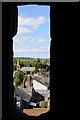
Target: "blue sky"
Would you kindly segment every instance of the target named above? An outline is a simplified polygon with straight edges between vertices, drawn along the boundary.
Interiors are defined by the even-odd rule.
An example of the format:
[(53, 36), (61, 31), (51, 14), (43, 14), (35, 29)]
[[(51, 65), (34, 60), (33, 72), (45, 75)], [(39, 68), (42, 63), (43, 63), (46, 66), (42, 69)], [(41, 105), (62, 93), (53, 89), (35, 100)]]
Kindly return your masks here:
[(24, 57), (41, 58), (50, 58), (50, 8), (49, 6), (35, 5), (24, 5), (22, 6), (18, 6), (18, 24), (17, 33), (13, 38), (13, 45), (14, 57)]

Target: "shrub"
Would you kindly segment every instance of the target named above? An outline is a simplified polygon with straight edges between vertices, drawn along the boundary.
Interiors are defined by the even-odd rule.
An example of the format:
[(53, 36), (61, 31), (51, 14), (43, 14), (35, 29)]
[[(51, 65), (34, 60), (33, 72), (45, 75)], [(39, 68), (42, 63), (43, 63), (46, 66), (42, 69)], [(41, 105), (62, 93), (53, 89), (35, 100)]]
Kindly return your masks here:
[(39, 104), (40, 107), (43, 108), (47, 108), (48, 106), (48, 101), (40, 101)]

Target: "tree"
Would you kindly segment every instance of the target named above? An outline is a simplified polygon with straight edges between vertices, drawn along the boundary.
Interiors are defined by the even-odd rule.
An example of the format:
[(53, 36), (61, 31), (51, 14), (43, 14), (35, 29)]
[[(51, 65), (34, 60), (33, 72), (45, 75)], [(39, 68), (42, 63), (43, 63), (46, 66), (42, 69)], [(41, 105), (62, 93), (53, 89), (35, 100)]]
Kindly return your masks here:
[(13, 64), (13, 71), (15, 71), (17, 67), (17, 64)]
[(17, 61), (14, 57), (13, 59), (13, 71), (15, 71), (17, 67)]
[(40, 63), (40, 58), (37, 59), (38, 63)]
[(24, 62), (23, 60), (24, 67), (27, 67), (28, 63), (26, 60)]
[(46, 65), (46, 69), (47, 71), (50, 70), (50, 66)]
[(13, 63), (16, 64), (17, 64), (17, 60), (14, 58), (13, 59)]
[(15, 78), (20, 79), (21, 82), (23, 82), (24, 78), (24, 73), (23, 72), (19, 70), (16, 74)]
[(36, 67), (38, 63), (38, 61), (37, 60), (33, 60), (31, 63), (32, 67)]
[(40, 101), (39, 104), (40, 107), (43, 108), (47, 108), (48, 106), (48, 101)]
[(17, 86), (21, 84), (21, 83), (20, 79), (17, 78), (16, 77), (14, 81)]

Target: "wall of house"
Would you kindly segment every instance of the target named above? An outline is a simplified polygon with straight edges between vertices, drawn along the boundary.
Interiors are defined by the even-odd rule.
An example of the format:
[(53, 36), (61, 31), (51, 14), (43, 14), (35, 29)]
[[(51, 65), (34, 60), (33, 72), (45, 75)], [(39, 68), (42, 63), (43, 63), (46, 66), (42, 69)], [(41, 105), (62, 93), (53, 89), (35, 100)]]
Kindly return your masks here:
[(35, 90), (47, 90), (47, 87), (45, 86), (33, 79), (33, 86)]
[(50, 100), (50, 92), (49, 94), (45, 96), (45, 100)]

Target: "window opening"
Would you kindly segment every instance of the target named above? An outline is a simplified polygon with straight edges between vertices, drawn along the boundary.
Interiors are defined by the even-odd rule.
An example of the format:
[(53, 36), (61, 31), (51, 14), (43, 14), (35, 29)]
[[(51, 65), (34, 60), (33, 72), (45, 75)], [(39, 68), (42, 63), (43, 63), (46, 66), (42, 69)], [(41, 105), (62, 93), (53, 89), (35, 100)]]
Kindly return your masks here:
[(50, 39), (51, 41), (50, 36), (50, 6), (32, 5), (21, 5), (23, 6), (18, 6), (18, 31), (16, 36), (14, 36), (13, 41), (13, 49), (14, 53), (13, 60), (13, 82), (15, 90), (14, 94), (14, 99), (16, 99), (15, 106), (16, 104), (16, 108), (27, 114), (31, 116), (37, 116), (46, 112), (49, 110), (50, 110)]

